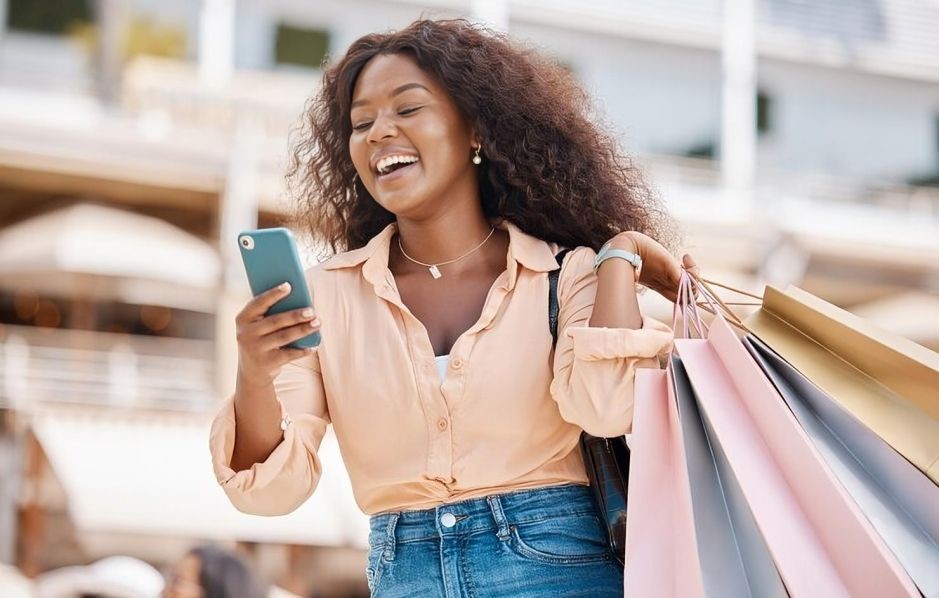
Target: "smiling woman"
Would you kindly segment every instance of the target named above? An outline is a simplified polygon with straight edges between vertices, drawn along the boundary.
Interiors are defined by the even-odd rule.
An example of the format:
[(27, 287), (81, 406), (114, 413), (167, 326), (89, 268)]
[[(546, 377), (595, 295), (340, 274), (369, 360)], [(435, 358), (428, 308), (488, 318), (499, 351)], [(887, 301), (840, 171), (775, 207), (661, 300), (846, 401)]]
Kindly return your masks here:
[[(288, 179), (295, 196), (300, 199), (299, 219), (337, 252), (361, 247), (396, 218), (357, 175), (371, 171), (356, 160), (353, 149), (375, 135), (374, 127), (398, 127), (427, 116), (431, 121), (414, 123), (428, 133), (462, 141), (459, 161), (451, 161), (451, 169), (466, 166), (478, 147), (483, 160), (478, 168), (466, 171), (475, 178), (486, 217), (507, 217), (539, 238), (571, 247), (587, 244), (597, 251), (608, 238), (626, 229), (643, 232), (669, 247), (676, 244), (670, 221), (633, 161), (619, 149), (616, 140), (591, 112), (592, 101), (571, 73), (551, 58), (502, 35), (464, 21), (420, 21), (397, 33), (368, 35), (358, 40), (324, 75), (320, 92), (309, 101)], [(425, 129), (431, 125), (448, 127), (444, 134)], [(375, 74), (374, 88), (366, 88), (368, 72)], [(393, 83), (380, 79), (386, 74), (396, 77)]]
[(393, 214), (413, 212), (427, 214), (440, 210), (439, 202), (453, 203), (455, 199), (478, 203), (476, 173), (470, 164), (471, 150), (481, 143), (446, 90), (405, 54), (378, 55), (366, 64), (359, 75), (354, 91), (350, 114), (352, 129), (348, 144), (350, 156), (362, 183), (376, 202)]
[[(312, 494), (322, 474), (317, 448), (332, 422), (359, 506), (372, 517), (367, 579), (375, 596), (621, 596), (624, 573), (609, 545), (592, 499), (578, 442), (582, 432), (604, 437), (621, 436), (631, 428), (635, 368), (656, 366), (673, 339), (669, 328), (640, 314), (635, 290), (638, 281), (674, 299), (682, 265), (666, 248), (671, 241), (669, 222), (638, 170), (588, 112), (589, 98), (569, 73), (550, 59), (475, 24), (459, 21), (418, 21), (400, 32), (366, 35), (325, 71), (319, 93), (309, 102), (289, 178), (298, 200), (300, 225), (330, 246), (334, 255), (306, 272), (316, 299), (316, 313), (263, 315), (285, 292), (274, 289), (253, 299), (238, 316), (239, 364), (237, 391), (213, 423), (211, 443), (217, 479), (237, 508), (269, 516), (294, 510)], [(556, 345), (548, 324), (549, 273), (560, 266)], [(310, 331), (323, 328), (325, 343), (303, 353), (279, 348)]]

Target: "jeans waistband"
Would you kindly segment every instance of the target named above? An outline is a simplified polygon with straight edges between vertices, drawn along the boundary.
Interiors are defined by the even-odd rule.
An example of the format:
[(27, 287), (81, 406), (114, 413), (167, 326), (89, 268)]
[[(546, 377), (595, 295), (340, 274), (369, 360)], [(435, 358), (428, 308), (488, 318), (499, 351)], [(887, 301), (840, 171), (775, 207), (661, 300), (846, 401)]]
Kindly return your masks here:
[(521, 490), (447, 504), (428, 509), (390, 512), (375, 515), (370, 518), (370, 526), (373, 536), (400, 543), (434, 537), (450, 536), (495, 529), (500, 536), (509, 534), (509, 525), (528, 523), (566, 515), (596, 514), (596, 508), (587, 486), (574, 484), (559, 486)]

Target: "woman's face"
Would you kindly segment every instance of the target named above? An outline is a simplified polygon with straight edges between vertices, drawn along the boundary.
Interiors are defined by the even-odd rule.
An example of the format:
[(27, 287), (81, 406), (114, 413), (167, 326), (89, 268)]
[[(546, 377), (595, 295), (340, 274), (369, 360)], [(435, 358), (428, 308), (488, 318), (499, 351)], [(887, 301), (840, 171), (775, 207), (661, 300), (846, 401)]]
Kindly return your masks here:
[(197, 555), (190, 553), (176, 563), (166, 583), (163, 595), (167, 598), (201, 598), (204, 594), (200, 583), (201, 561)]
[[(417, 217), (429, 215), (455, 188), (476, 189), (476, 174), (471, 160), (475, 143), (468, 123), (441, 85), (406, 55), (378, 55), (369, 61), (362, 70), (354, 87), (350, 114), (352, 129), (349, 144), (351, 158), (362, 182), (378, 203), (397, 215), (409, 214)], [(390, 165), (387, 158), (399, 157), (400, 163)]]

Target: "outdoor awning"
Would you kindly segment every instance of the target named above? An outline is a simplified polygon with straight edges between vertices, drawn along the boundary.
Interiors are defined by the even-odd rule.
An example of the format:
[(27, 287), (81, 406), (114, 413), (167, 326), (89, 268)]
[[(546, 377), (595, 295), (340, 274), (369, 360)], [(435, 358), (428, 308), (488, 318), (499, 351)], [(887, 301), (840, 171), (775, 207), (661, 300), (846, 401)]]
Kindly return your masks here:
[(324, 474), (314, 495), (294, 513), (276, 518), (245, 515), (233, 507), (215, 480), (209, 456), (208, 439), (210, 423), (206, 417), (171, 414), (69, 411), (42, 411), (33, 414), (32, 428), (65, 491), (69, 513), (81, 537), (83, 533), (186, 538), (222, 541), (234, 540), (324, 546), (348, 546), (360, 548), (367, 547), (368, 519), (356, 506), (332, 430), (325, 437), (321, 450)]
[(220, 277), (220, 257), (211, 244), (159, 219), (105, 206), (82, 203), (38, 216), (0, 231), (0, 286), (68, 296), (84, 294), (131, 303), (153, 304), (211, 312), (214, 308), (215, 291)]

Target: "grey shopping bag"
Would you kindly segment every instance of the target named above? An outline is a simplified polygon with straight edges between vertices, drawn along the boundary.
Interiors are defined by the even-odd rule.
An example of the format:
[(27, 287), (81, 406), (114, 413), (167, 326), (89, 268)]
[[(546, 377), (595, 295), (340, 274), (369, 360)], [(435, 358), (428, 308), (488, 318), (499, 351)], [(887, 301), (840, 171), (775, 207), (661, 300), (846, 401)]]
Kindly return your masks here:
[(788, 595), (765, 542), (725, 456), (707, 422), (701, 415), (693, 390), (680, 357), (674, 354), (671, 358), (672, 377), (685, 449), (696, 538), (704, 588), (707, 596), (734, 597), (740, 596), (783, 597)]
[(756, 337), (750, 335), (744, 339), (744, 344), (765, 372), (816, 446), (827, 464), (907, 572), (924, 596), (939, 598), (939, 489), (934, 482), (828, 395)]

